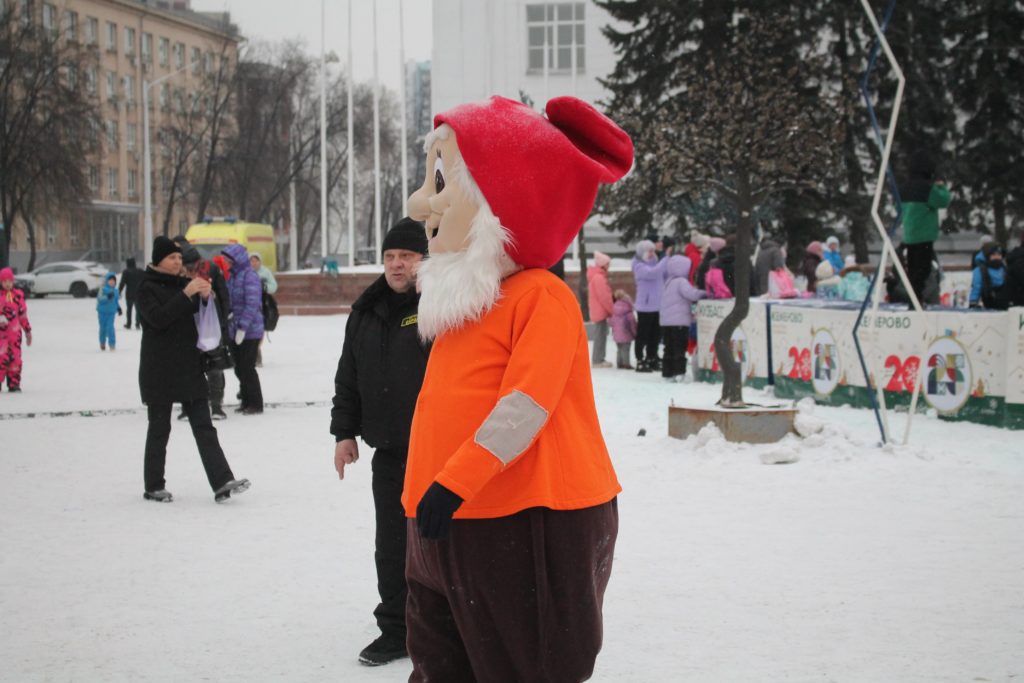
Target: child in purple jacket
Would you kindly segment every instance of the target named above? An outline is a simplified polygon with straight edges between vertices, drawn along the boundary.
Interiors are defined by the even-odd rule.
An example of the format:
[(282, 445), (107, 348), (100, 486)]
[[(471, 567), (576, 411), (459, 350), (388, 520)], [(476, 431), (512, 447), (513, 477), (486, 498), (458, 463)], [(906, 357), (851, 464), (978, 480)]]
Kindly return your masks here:
[(689, 282), (690, 260), (682, 256), (677, 255), (669, 257), (666, 269), (666, 281), (661, 299), (659, 320), (665, 348), (661, 374), (666, 380), (681, 381), (686, 372), (686, 355), (690, 325), (693, 319), (691, 306), (697, 301), (705, 297), (705, 292), (697, 289)]
[(634, 369), (630, 362), (630, 347), (637, 335), (637, 322), (632, 301), (624, 290), (618, 288), (613, 295), (613, 304), (611, 320), (613, 339), (617, 346), (617, 362), (616, 367), (620, 369)]

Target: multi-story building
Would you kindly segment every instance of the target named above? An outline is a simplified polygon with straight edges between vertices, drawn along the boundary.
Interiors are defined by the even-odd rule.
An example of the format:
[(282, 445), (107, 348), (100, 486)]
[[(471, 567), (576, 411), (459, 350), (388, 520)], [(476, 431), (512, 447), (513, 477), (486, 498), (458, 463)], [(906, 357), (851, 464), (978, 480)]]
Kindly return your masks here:
[[(494, 94), (526, 102), (539, 110), (553, 97), (570, 94), (596, 105), (610, 95), (597, 79), (607, 77), (615, 68), (616, 58), (611, 45), (602, 33), (602, 27), (616, 24), (609, 14), (592, 2), (541, 2), (533, 0), (433, 0), (433, 43), (431, 65), (431, 92), (433, 113), (441, 112), (461, 103), (482, 100)], [(618, 244), (618, 235), (608, 231), (596, 219), (587, 222), (586, 251), (600, 250), (615, 255), (628, 255), (629, 251)]]
[(443, 111), (461, 102), (480, 100), (495, 94), (518, 100), (527, 98), (540, 110), (551, 97), (572, 94), (593, 104), (608, 94), (598, 80), (612, 72), (616, 60), (611, 46), (601, 32), (602, 27), (614, 23), (610, 16), (592, 2), (537, 2), (533, 0), (433, 0), (432, 101), (434, 112)]
[(428, 60), (419, 62), (408, 62), (405, 66), (405, 84), (407, 103), (407, 127), (413, 136), (425, 136), (432, 127), (431, 94), (431, 64)]
[[(204, 14), (191, 11), (189, 0), (16, 0), (44, 26), (62, 32), (65, 38), (96, 48), (98, 59), (81, 73), (79, 82), (100, 100), (101, 152), (90, 161), (87, 175), (93, 200), (65, 215), (45, 211), (34, 217), (37, 230), (37, 262), (82, 257), (113, 264), (129, 256), (143, 257), (148, 250), (143, 242), (144, 142), (143, 89), (148, 87), (152, 190), (155, 233), (162, 231), (173, 152), (167, 128), (175, 125), (175, 117), (195, 105), (204, 81), (221, 67), (221, 59), (236, 63), (240, 36), (226, 14)], [(27, 262), (28, 245), (24, 229), (12, 232), (11, 262), (23, 268)], [(170, 233), (184, 232), (188, 223), (187, 206), (182, 205), (172, 214)]]

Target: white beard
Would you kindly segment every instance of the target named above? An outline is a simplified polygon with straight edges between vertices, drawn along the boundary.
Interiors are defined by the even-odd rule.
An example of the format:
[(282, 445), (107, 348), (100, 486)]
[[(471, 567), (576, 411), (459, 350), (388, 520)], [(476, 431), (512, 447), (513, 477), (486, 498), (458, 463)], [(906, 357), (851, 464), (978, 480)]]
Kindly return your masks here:
[(418, 327), (420, 336), (428, 341), (458, 328), (467, 322), (478, 320), (496, 304), (501, 294), (501, 280), (519, 268), (506, 254), (505, 245), (511, 238), (487, 206), (482, 206), (473, 219), (469, 233), (469, 247), (462, 251), (428, 256), (421, 264), (417, 272), (417, 281), (421, 296), (418, 308)]

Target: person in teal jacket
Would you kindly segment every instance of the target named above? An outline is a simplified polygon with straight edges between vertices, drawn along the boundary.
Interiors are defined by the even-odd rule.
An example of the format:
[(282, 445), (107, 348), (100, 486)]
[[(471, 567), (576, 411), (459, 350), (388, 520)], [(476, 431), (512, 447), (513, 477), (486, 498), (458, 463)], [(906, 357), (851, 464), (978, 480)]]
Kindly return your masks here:
[(115, 319), (121, 312), (119, 301), (119, 293), (117, 285), (117, 275), (113, 272), (107, 272), (103, 287), (97, 296), (96, 308), (99, 324), (99, 341), (101, 351), (106, 350), (108, 343), (111, 351), (116, 349)]
[(867, 297), (870, 290), (871, 283), (869, 278), (865, 276), (862, 266), (858, 265), (846, 266), (840, 273), (841, 279), (839, 287), (839, 295), (843, 300), (857, 302), (863, 302)]
[(903, 213), (903, 227), (908, 269), (908, 278), (919, 300), (923, 300), (924, 289), (932, 267), (932, 262), (936, 259), (933, 244), (939, 234), (939, 210), (949, 206), (951, 199), (950, 191), (944, 180), (936, 178), (936, 164), (928, 151), (920, 150), (912, 155), (909, 166), (909, 178), (901, 189), (901, 197)]

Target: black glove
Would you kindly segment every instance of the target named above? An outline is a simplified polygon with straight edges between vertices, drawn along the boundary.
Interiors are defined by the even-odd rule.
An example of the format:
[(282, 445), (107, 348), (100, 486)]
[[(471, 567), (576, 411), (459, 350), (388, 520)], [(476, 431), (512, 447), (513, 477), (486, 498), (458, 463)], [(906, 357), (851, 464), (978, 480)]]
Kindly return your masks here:
[(118, 306), (117, 313), (118, 316), (122, 315), (123, 313), (122, 307)]
[(417, 506), (416, 512), (417, 526), (422, 538), (428, 540), (442, 540), (447, 538), (452, 517), (454, 513), (463, 503), (463, 499), (440, 484), (434, 481), (428, 489)]

